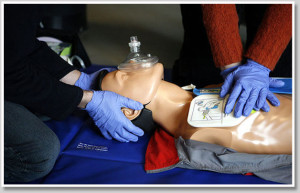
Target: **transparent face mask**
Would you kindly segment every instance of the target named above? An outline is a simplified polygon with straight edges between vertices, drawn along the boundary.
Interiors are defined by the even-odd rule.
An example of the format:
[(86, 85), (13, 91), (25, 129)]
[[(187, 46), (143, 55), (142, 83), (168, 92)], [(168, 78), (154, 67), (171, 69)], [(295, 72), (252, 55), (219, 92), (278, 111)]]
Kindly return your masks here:
[(124, 71), (132, 71), (149, 68), (153, 67), (158, 61), (159, 60), (157, 56), (152, 56), (151, 54), (147, 54), (140, 52), (140, 47), (141, 43), (138, 40), (136, 36), (132, 36), (131, 35), (129, 44), (130, 50), (130, 52), (126, 59), (118, 66), (118, 69)]

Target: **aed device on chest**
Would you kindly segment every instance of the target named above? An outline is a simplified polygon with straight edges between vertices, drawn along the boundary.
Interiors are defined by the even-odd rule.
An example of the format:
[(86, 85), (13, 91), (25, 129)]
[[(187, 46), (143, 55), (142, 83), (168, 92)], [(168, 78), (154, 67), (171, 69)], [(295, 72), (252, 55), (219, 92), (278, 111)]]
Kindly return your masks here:
[(237, 125), (245, 119), (244, 115), (238, 118), (234, 117), (233, 111), (229, 114), (224, 114), (224, 109), (229, 95), (222, 99), (219, 95), (218, 89), (202, 89), (195, 92), (194, 88), (194, 93), (198, 92), (199, 96), (195, 97), (191, 102), (190, 106), (187, 120), (190, 125), (194, 127), (231, 127)]

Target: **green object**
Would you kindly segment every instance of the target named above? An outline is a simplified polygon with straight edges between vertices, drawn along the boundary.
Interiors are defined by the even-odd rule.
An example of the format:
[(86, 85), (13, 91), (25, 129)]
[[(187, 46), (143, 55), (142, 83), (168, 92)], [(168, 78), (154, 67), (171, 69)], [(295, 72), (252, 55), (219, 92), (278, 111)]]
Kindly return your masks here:
[(69, 46), (64, 48), (61, 53), (60, 56), (68, 56), (68, 58), (71, 54), (72, 45), (70, 43)]
[(55, 52), (59, 55), (62, 56), (70, 57), (71, 56), (72, 44), (64, 42), (47, 42), (47, 45)]

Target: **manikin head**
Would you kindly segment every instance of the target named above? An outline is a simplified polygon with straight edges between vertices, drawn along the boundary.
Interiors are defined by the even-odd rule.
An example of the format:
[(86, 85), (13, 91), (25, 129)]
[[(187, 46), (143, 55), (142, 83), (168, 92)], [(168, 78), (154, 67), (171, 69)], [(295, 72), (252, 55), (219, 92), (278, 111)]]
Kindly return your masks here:
[(146, 108), (146, 105), (149, 104), (156, 94), (159, 86), (163, 77), (163, 65), (160, 63), (156, 63), (153, 67), (144, 69), (135, 70), (130, 72), (118, 70), (106, 74), (100, 83), (99, 87), (103, 90), (111, 91), (139, 102), (144, 104), (145, 108), (141, 110), (134, 110), (126, 108), (121, 109), (124, 114), (132, 123), (141, 128), (145, 131), (149, 132), (156, 128), (152, 115), (152, 111)]
[(143, 104), (148, 104), (152, 100), (156, 93), (160, 83), (163, 78), (163, 65), (160, 63), (156, 63), (152, 68), (142, 69), (130, 72), (123, 71), (117, 70), (109, 73), (102, 79), (101, 86), (102, 90), (108, 90), (137, 101)]

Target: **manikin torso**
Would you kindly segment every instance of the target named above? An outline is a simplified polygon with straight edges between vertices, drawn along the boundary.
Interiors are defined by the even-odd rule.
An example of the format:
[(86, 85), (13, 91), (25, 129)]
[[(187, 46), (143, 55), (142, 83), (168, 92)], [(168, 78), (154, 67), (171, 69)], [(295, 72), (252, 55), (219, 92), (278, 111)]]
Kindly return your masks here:
[[(261, 111), (252, 114), (242, 121), (239, 125), (232, 127), (193, 127), (188, 124), (187, 119), (190, 103), (194, 97), (192, 93), (184, 90), (174, 84), (161, 80), (163, 69), (162, 65), (158, 63), (152, 69), (134, 73), (130, 73), (126, 78), (123, 72), (117, 71), (109, 73), (104, 78), (101, 85), (103, 90), (109, 90), (138, 101), (144, 104), (150, 103), (145, 107), (152, 111), (154, 121), (176, 138), (180, 136), (186, 139), (190, 139), (220, 145), (231, 148), (239, 152), (247, 153), (270, 154), (292, 154), (292, 104), (290, 96), (282, 95), (276, 95), (282, 104), (278, 107), (274, 107), (270, 104), (270, 111), (266, 113)], [(118, 76), (123, 78), (118, 79)]]
[(187, 119), (190, 103), (193, 98), (193, 94), (180, 88), (173, 84), (163, 81), (162, 81), (155, 96), (147, 108), (153, 111), (153, 119), (163, 128), (175, 137), (181, 136), (186, 139), (190, 139), (220, 145), (234, 149), (239, 152), (248, 153), (271, 154), (292, 154), (292, 105), (290, 96), (282, 95), (276, 95), (282, 104), (278, 107), (274, 107), (270, 104), (270, 112), (265, 112), (259, 111), (252, 114), (242, 121), (239, 125), (232, 127), (193, 127), (188, 124)]

